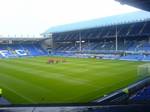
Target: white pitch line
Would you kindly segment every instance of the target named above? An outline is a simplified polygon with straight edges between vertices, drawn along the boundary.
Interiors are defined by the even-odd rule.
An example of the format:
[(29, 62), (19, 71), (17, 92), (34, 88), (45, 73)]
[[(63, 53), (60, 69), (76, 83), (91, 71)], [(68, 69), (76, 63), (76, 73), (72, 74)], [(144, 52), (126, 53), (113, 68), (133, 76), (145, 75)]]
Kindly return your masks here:
[(32, 103), (34, 103), (34, 101), (21, 94), (10, 88), (9, 87), (2, 84), (0, 84), (0, 85), (14, 93), (19, 96), (28, 101)]

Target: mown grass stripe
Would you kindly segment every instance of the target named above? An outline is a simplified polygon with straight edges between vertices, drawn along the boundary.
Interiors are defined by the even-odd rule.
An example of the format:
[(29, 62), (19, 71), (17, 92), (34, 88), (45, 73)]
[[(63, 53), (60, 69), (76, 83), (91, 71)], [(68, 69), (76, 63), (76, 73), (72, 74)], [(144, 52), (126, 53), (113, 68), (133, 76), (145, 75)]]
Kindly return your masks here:
[[(85, 102), (90, 101), (103, 95), (125, 86), (137, 80), (137, 73), (136, 75), (138, 65), (143, 64), (143, 62), (118, 61), (116, 60), (106, 60), (86, 59), (64, 58), (68, 63), (52, 64), (46, 64), (47, 60), (51, 57), (34, 57), (32, 58), (28, 58), (6, 59), (0, 59), (0, 78), (1, 76), (0, 83), (4, 89), (4, 95), (9, 98), (10, 98), (13, 103), (19, 102), (22, 103), (32, 103), (24, 99), (19, 96), (20, 95), (15, 95), (15, 93), (11, 95), (11, 91), (6, 87), (13, 87), (15, 91), (30, 99), (35, 103), (50, 102), (48, 103), (61, 102)], [(24, 91), (25, 87), (26, 88), (34, 88), (29, 92)], [(41, 97), (38, 96), (44, 97), (45, 101), (41, 101)], [(8, 85), (5, 87), (2, 85)], [(19, 85), (21, 87), (15, 87)], [(33, 95), (37, 92), (37, 95)], [(56, 58), (55, 56), (51, 58)], [(11, 84), (14, 82), (13, 86)], [(22, 99), (23, 100), (19, 100), (19, 98)], [(122, 81), (122, 83), (119, 82)]]

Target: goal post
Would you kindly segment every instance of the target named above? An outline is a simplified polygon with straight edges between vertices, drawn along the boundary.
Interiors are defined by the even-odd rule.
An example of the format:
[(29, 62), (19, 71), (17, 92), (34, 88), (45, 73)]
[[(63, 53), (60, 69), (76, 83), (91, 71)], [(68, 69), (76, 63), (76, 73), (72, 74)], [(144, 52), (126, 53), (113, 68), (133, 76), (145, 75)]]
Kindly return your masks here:
[(139, 79), (143, 79), (150, 76), (150, 64), (142, 64), (144, 65), (139, 65), (137, 70), (137, 74)]

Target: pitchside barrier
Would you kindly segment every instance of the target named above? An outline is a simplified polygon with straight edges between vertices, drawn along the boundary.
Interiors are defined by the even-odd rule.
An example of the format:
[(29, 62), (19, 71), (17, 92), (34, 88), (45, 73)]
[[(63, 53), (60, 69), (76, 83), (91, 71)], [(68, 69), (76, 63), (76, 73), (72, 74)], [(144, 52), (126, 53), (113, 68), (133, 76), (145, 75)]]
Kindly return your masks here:
[(150, 76), (150, 64), (148, 62), (147, 64), (139, 65), (137, 69), (137, 73), (139, 80), (143, 79)]

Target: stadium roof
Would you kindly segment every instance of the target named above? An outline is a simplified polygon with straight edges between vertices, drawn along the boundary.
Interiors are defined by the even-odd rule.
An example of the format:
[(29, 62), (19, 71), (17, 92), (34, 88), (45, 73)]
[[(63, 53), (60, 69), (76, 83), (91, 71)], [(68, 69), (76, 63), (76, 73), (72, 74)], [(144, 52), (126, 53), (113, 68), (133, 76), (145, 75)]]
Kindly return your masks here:
[(138, 8), (145, 10), (150, 11), (150, 0), (115, 0), (117, 1), (121, 2), (119, 3), (130, 5), (135, 7)]
[(111, 16), (107, 17), (100, 18), (98, 19), (92, 20), (81, 22), (69, 24), (63, 25), (58, 26), (49, 28), (45, 33), (42, 34), (46, 34), (53, 33), (65, 32), (77, 30), (87, 29), (106, 26), (116, 25), (130, 23), (143, 21), (150, 20), (150, 12), (144, 11), (138, 11), (136, 12), (128, 13), (124, 14)]

